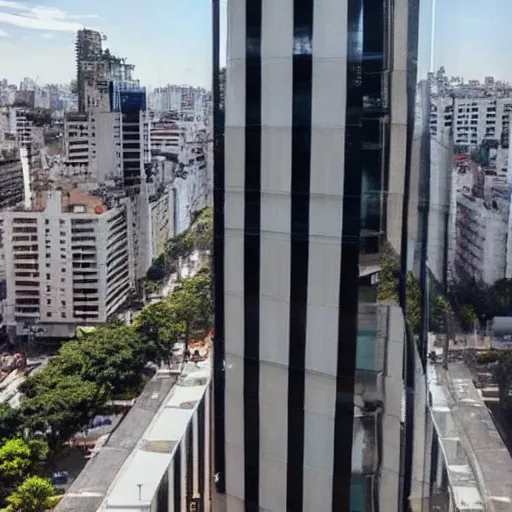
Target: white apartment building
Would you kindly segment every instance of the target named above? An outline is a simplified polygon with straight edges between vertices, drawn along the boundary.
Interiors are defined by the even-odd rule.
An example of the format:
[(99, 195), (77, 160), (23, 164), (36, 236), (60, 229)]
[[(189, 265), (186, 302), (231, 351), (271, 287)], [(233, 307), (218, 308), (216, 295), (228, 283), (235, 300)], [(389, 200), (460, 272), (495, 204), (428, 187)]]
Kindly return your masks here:
[(127, 186), (135, 186), (140, 185), (141, 178), (144, 174), (145, 165), (151, 161), (150, 119), (148, 113), (143, 111), (128, 114), (93, 109), (86, 113), (71, 113), (66, 116), (64, 132), (65, 162), (61, 170), (61, 177), (78, 177), (85, 181), (101, 184), (123, 179)]
[(33, 142), (33, 129), (34, 129), (32, 121), (28, 120), (24, 108), (6, 107), (0, 109), (0, 140), (13, 140), (22, 145), (27, 145)]
[(89, 163), (89, 139), (90, 133), (88, 115), (80, 113), (71, 113), (66, 116), (64, 128), (64, 146), (67, 163), (78, 168), (86, 168)]
[(72, 176), (78, 176), (86, 180), (102, 183), (122, 177), (121, 140), (121, 114), (116, 112), (89, 111), (88, 113), (70, 113), (65, 117), (64, 142), (66, 161), (62, 169), (62, 175), (67, 177)]
[(149, 108), (156, 112), (177, 112), (195, 117), (203, 117), (208, 114), (211, 101), (209, 93), (203, 89), (185, 85), (169, 85), (154, 89), (149, 95)]
[(500, 140), (504, 129), (509, 129), (509, 113), (512, 108), (512, 97), (480, 96), (474, 96), (468, 93), (466, 97), (456, 97), (454, 93), (441, 95), (434, 95), (432, 99), (430, 122), (430, 132), (433, 137), (443, 128), (452, 127), (454, 144), (459, 146), (476, 147), (484, 140), (488, 139), (495, 140)]
[(460, 193), (457, 197), (456, 224), (456, 243), (454, 263), (455, 274), (459, 276), (467, 274), (490, 285), (496, 281), (505, 277), (507, 258), (507, 241), (509, 209), (504, 201), (497, 199), (487, 200), (464, 193)]
[(7, 295), (4, 305), (4, 322), (11, 334), (23, 335), (28, 324), (37, 324), (43, 337), (68, 337), (73, 335), (77, 325), (104, 323), (126, 299), (130, 290), (134, 288), (133, 254), (127, 241), (133, 238), (126, 205), (122, 203), (108, 209), (103, 199), (72, 190), (66, 193), (58, 191), (46, 192), (34, 209), (11, 209), (0, 213), (0, 220), (3, 232), (2, 249), (4, 255)]
[(153, 154), (168, 154), (178, 156), (185, 148), (186, 129), (175, 122), (160, 122), (158, 123), (154, 123), (151, 128), (151, 146)]

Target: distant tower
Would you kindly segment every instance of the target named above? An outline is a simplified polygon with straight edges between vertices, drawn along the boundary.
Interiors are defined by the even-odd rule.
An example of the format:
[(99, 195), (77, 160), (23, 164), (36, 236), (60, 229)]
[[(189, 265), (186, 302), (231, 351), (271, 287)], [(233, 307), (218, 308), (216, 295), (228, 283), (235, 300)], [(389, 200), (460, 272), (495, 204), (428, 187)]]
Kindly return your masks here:
[(84, 29), (78, 31), (76, 42), (77, 83), (78, 107), (80, 112), (86, 112), (86, 85), (94, 80), (100, 70), (102, 53), (102, 36), (100, 32)]

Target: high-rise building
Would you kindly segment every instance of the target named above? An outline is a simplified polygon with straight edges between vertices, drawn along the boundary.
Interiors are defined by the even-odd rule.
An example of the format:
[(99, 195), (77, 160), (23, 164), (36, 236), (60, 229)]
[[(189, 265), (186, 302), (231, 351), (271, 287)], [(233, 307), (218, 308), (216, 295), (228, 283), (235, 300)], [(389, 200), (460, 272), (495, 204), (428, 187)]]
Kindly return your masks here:
[(78, 106), (80, 112), (85, 112), (86, 108), (86, 86), (95, 80), (99, 71), (99, 64), (101, 60), (102, 52), (102, 35), (97, 31), (85, 29), (78, 31), (76, 45), (77, 81)]
[[(413, 451), (414, 425), (415, 364), (424, 360), (425, 314), (417, 324), (406, 318), (406, 280), (413, 279), (425, 297), (425, 203), (421, 199), (422, 166), (411, 158), (415, 118), (419, 1), (377, 0), (368, 4), (361, 0), (284, 0), (275, 2), (241, 0), (228, 2), (228, 52), (225, 93), (225, 128), (216, 122), (217, 149), (215, 167), (216, 332), (215, 337), (215, 466), (217, 489), (214, 511), (328, 511), (399, 510), (412, 495), (423, 496), (424, 458)], [(220, 91), (214, 91), (218, 116)], [(424, 399), (425, 387), (417, 389)]]
[(76, 325), (102, 324), (126, 299), (134, 284), (132, 244), (126, 242), (133, 238), (133, 229), (126, 201), (107, 205), (102, 198), (72, 190), (68, 192), (54, 191), (41, 191), (35, 199), (32, 207), (6, 210), (0, 213), (0, 220), (2, 228), (2, 254), (4, 261), (7, 285), (7, 295), (4, 305), (4, 322), (8, 329), (14, 330), (16, 335), (23, 335), (27, 324), (38, 323), (41, 336), (66, 338), (74, 335)]
[(24, 180), (20, 150), (14, 142), (0, 142), (0, 209), (14, 206), (24, 202)]

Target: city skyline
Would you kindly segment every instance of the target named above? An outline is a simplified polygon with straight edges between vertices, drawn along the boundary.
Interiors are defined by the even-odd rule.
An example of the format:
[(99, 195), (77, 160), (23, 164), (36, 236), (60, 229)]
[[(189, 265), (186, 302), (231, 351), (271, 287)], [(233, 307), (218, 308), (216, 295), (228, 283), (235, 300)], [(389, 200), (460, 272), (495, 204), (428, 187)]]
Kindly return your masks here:
[[(98, 0), (77, 0), (71, 4), (62, 0), (39, 0), (35, 2), (0, 0), (0, 47), (2, 51), (2, 75), (16, 85), (25, 77), (38, 78), (38, 83), (65, 83), (74, 78), (76, 73), (74, 44), (77, 30), (83, 27), (99, 30), (107, 36), (106, 46), (114, 53), (124, 57), (136, 66), (136, 75), (146, 86), (155, 87), (172, 83), (211, 88), (211, 0), (175, 0), (169, 5), (161, 0), (148, 0), (142, 4), (111, 0), (105, 3)], [(449, 75), (462, 76), (467, 79), (481, 79), (490, 75), (499, 80), (512, 81), (512, 43), (508, 38), (507, 20), (512, 16), (512, 5), (506, 0), (491, 0), (493, 8), (489, 9), (489, 0), (436, 0), (434, 62), (419, 62), (419, 78), (425, 75), (431, 63), (434, 68), (445, 67)], [(420, 17), (420, 30), (431, 31), (432, 8), (430, 3), (422, 3)], [(220, 0), (223, 7), (221, 17), (221, 38), (225, 38), (227, 0)], [(221, 62), (225, 62), (225, 49), (222, 44)], [(420, 42), (429, 41), (429, 37), (420, 37)], [(431, 50), (419, 50), (420, 55)]]
[(148, 0), (142, 3), (127, 3), (120, 0), (105, 2), (98, 0), (77, 0), (71, 4), (62, 0), (40, 0), (35, 2), (0, 0), (0, 48), (2, 52), (2, 77), (17, 85), (25, 76), (37, 79), (38, 83), (66, 83), (76, 77), (75, 47), (76, 31), (84, 27), (100, 31), (107, 36), (105, 47), (136, 65), (135, 74), (145, 86), (156, 87), (170, 83), (183, 84), (211, 88), (211, 25), (210, 0), (175, 0), (170, 5), (162, 0)]

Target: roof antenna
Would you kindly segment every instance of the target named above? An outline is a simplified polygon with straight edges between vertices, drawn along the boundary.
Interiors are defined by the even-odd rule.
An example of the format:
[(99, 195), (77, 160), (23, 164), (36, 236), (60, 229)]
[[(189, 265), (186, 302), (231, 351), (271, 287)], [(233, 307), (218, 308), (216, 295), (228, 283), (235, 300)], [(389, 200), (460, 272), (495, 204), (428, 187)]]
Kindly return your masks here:
[(137, 484), (137, 485), (139, 492), (139, 501), (142, 501), (142, 484)]

